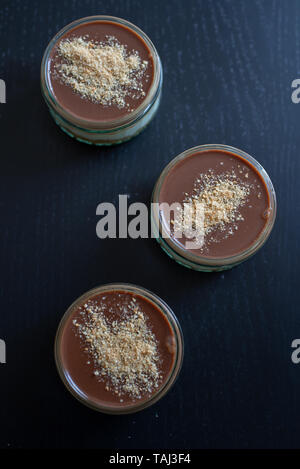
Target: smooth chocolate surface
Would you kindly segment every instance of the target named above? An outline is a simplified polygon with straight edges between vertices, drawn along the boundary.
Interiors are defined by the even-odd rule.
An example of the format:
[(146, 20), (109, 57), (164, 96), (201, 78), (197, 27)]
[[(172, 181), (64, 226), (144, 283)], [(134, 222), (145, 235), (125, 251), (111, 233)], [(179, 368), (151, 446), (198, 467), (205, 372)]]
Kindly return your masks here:
[[(94, 121), (109, 121), (121, 118), (139, 107), (147, 96), (153, 81), (154, 71), (154, 65), (153, 58), (149, 49), (145, 42), (137, 33), (125, 26), (108, 21), (100, 21), (96, 21), (76, 26), (62, 36), (52, 49), (49, 56), (49, 80), (52, 91), (59, 104), (70, 113), (82, 119)], [(129, 96), (126, 99), (126, 104), (129, 104), (129, 110), (127, 107), (121, 108), (116, 105), (103, 105), (82, 97), (78, 93), (74, 92), (70, 86), (62, 82), (55, 69), (56, 65), (61, 64), (62, 60), (58, 53), (58, 46), (61, 41), (78, 37), (84, 37), (95, 42), (105, 42), (108, 36), (114, 36), (122, 45), (126, 46), (128, 52), (137, 51), (142, 61), (147, 59), (148, 63), (147, 68), (141, 80), (145, 96), (135, 99)]]
[[(182, 204), (187, 193), (192, 195), (195, 181), (200, 174), (208, 174), (212, 170), (214, 174), (221, 175), (233, 171), (238, 182), (249, 184), (250, 192), (244, 205), (239, 210), (244, 220), (235, 221), (234, 226), (230, 222), (224, 231), (218, 228), (204, 237), (204, 245), (199, 249), (190, 250), (195, 256), (220, 258), (227, 257), (240, 253), (250, 247), (257, 239), (266, 225), (269, 214), (270, 199), (266, 185), (254, 166), (242, 158), (232, 153), (221, 150), (208, 150), (190, 155), (176, 164), (170, 171), (165, 178), (161, 188), (159, 203), (166, 202), (170, 204), (176, 202)], [(183, 237), (176, 240), (179, 245), (185, 248), (187, 238)]]
[[(89, 400), (101, 405), (108, 406), (120, 406), (133, 405), (137, 400), (130, 395), (122, 394), (122, 399), (112, 391), (105, 388), (109, 383), (108, 379), (99, 380), (94, 374), (95, 368), (92, 360), (86, 350), (87, 345), (79, 336), (74, 325), (74, 320), (81, 325), (83, 321), (82, 308), (86, 301), (90, 300), (99, 305), (105, 304), (106, 310), (105, 317), (110, 324), (114, 321), (122, 320), (119, 304), (127, 305), (133, 298), (139, 308), (143, 313), (147, 321), (147, 325), (156, 337), (159, 355), (159, 361), (158, 365), (162, 378), (159, 387), (155, 390), (155, 394), (162, 387), (168, 378), (173, 368), (176, 351), (176, 344), (174, 334), (169, 323), (155, 304), (141, 296), (130, 292), (113, 290), (96, 295), (84, 300), (81, 304), (75, 307), (64, 326), (62, 333), (59, 352), (60, 356), (61, 364), (69, 381), (73, 382), (73, 387), (77, 387)], [(137, 401), (140, 403), (149, 399), (154, 392), (145, 394)]]

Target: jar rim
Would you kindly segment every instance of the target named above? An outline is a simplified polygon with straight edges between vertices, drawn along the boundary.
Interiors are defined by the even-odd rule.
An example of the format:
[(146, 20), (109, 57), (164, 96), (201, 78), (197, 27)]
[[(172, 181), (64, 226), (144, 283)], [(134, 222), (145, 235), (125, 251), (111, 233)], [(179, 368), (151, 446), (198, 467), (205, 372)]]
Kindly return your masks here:
[[(164, 225), (159, 208), (152, 211), (152, 222), (154, 225), (154, 229), (159, 239), (167, 249), (172, 251), (172, 255), (179, 260), (183, 259), (187, 261), (191, 267), (195, 266), (216, 267), (230, 267), (242, 262), (256, 253), (263, 245), (267, 240), (271, 232), (275, 222), (277, 209), (277, 204), (275, 190), (271, 180), (269, 176), (263, 167), (257, 160), (247, 153), (239, 149), (232, 146), (221, 144), (203, 144), (191, 148), (179, 154), (169, 162), (160, 174), (153, 190), (152, 197), (152, 201), (155, 205), (159, 205), (160, 197), (160, 192), (165, 178), (173, 167), (180, 161), (196, 153), (200, 153), (211, 150), (224, 151), (229, 152), (238, 157), (245, 160), (253, 166), (264, 182), (269, 198), (269, 208), (271, 212), (263, 229), (255, 240), (248, 248), (230, 256), (218, 257), (201, 256), (194, 254), (175, 242), (172, 236), (168, 235), (168, 232)], [(165, 236), (161, 236), (163, 230)]]
[[(145, 115), (155, 102), (159, 94), (162, 84), (162, 68), (160, 58), (156, 49), (150, 38), (138, 27), (129, 21), (117, 17), (104, 15), (95, 15), (93, 16), (83, 17), (68, 24), (58, 31), (48, 44), (43, 55), (41, 66), (41, 84), (42, 92), (47, 104), (57, 112), (65, 121), (70, 122), (77, 128), (87, 130), (91, 132), (103, 131), (103, 133), (109, 132), (130, 126), (134, 122), (139, 120)], [(65, 109), (57, 100), (52, 90), (51, 83), (49, 76), (49, 57), (52, 50), (56, 43), (69, 31), (77, 26), (91, 22), (98, 22), (104, 21), (119, 24), (126, 27), (131, 30), (141, 38), (148, 48), (153, 59), (154, 68), (152, 84), (145, 98), (137, 108), (129, 114), (118, 118), (107, 121), (100, 121), (81, 118)]]
[[(60, 377), (66, 387), (73, 396), (80, 402), (96, 411), (109, 414), (127, 414), (137, 412), (146, 408), (152, 405), (159, 400), (168, 392), (175, 382), (181, 369), (182, 365), (184, 350), (184, 343), (182, 330), (179, 321), (172, 310), (160, 297), (143, 287), (128, 283), (109, 283), (90, 289), (75, 300), (68, 308), (60, 320), (55, 337), (54, 352), (56, 367)], [(86, 396), (80, 393), (80, 389), (72, 383), (72, 379), (68, 379), (68, 375), (67, 370), (63, 367), (60, 354), (61, 340), (65, 325), (77, 305), (84, 301), (93, 295), (99, 293), (113, 291), (115, 290), (133, 293), (139, 295), (149, 301), (149, 300), (157, 307), (172, 330), (176, 343), (176, 353), (174, 359), (173, 365), (166, 380), (150, 398), (140, 403), (137, 402), (131, 405), (121, 406), (103, 405), (90, 399)]]

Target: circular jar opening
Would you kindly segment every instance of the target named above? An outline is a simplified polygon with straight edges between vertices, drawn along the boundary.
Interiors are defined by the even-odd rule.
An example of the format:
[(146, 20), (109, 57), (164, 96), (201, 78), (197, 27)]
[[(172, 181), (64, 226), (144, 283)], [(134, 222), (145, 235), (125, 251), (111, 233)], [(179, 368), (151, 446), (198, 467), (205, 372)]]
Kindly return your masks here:
[(138, 27), (123, 19), (107, 16), (92, 16), (72, 22), (56, 34), (47, 47), (43, 57), (41, 69), (41, 79), (42, 93), (53, 117), (58, 125), (69, 134), (81, 141), (101, 145), (119, 143), (132, 137), (141, 131), (152, 119), (159, 106), (162, 82), (162, 69), (160, 59), (152, 42)]
[(172, 160), (161, 173), (155, 186), (152, 197), (152, 221), (155, 235), (161, 246), (170, 256), (184, 266), (201, 271), (213, 271), (229, 269), (247, 259), (258, 251), (269, 237), (276, 218), (276, 198), (274, 188), (270, 179), (263, 167), (252, 157), (241, 150), (229, 146), (211, 144), (194, 147), (182, 153)]
[(155, 403), (165, 395), (174, 383), (180, 371), (183, 357), (183, 338), (181, 329), (177, 319), (171, 309), (158, 296), (143, 288), (128, 284), (108, 284), (89, 291), (76, 300), (67, 310), (59, 325), (55, 342), (55, 360), (60, 377), (67, 388), (80, 402), (95, 410), (111, 414), (125, 414), (139, 411)]

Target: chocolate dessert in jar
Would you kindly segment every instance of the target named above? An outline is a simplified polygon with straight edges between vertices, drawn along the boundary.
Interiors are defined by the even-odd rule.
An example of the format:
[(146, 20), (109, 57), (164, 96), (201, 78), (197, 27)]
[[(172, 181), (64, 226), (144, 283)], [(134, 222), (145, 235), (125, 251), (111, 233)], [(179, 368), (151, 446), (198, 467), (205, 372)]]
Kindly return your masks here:
[(143, 288), (128, 284), (108, 284), (89, 291), (76, 300), (67, 310), (59, 325), (55, 342), (55, 356), (57, 368), (61, 378), (68, 389), (79, 401), (95, 410), (112, 414), (125, 414), (139, 411), (155, 403), (165, 395), (174, 383), (180, 371), (183, 357), (183, 338), (180, 326), (172, 310), (158, 296)]
[(269, 237), (276, 218), (276, 198), (274, 188), (268, 175), (262, 166), (252, 157), (243, 151), (229, 146), (211, 144), (194, 147), (182, 153), (172, 160), (161, 173), (154, 188), (152, 198), (152, 228), (154, 236), (168, 255), (182, 265), (200, 271), (219, 271), (229, 269), (248, 259), (260, 249)]
[(142, 131), (152, 119), (159, 107), (163, 76), (160, 58), (152, 42), (138, 27), (123, 19), (107, 16), (92, 16), (72, 22), (56, 34), (47, 47), (43, 57), (41, 68), (41, 80), (42, 94), (55, 121), (66, 133), (82, 142), (98, 145), (108, 145), (120, 143), (133, 137)]

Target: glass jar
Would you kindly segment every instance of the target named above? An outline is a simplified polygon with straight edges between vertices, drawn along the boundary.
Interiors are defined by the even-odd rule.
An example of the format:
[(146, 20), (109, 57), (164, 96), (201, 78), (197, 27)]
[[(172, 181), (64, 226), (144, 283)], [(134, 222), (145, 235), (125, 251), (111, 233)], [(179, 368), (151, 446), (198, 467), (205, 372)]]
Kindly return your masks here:
[[(102, 146), (121, 143), (130, 139), (140, 133), (149, 123), (157, 112), (160, 102), (163, 77), (161, 62), (158, 54), (153, 44), (146, 34), (133, 24), (125, 20), (119, 18), (108, 16), (100, 15), (83, 18), (75, 21), (69, 24), (59, 31), (50, 42), (46, 49), (42, 60), (41, 69), (41, 84), (42, 94), (48, 106), (50, 113), (59, 127), (70, 136), (81, 142)], [(124, 26), (133, 31), (147, 46), (153, 59), (153, 65), (154, 67), (152, 84), (145, 98), (140, 105), (132, 112), (124, 116), (106, 122), (102, 121), (94, 121), (83, 119), (69, 112), (59, 104), (53, 92), (49, 75), (49, 58), (53, 48), (60, 38), (74, 28), (80, 25), (86, 25), (97, 21), (110, 22)]]
[[(74, 397), (87, 406), (98, 411), (109, 414), (127, 414), (140, 411), (150, 406), (162, 398), (168, 392), (175, 382), (181, 369), (184, 350), (182, 330), (176, 316), (167, 304), (155, 294), (141, 287), (135, 285), (122, 283), (104, 285), (93, 289), (80, 296), (67, 310), (60, 322), (55, 339), (55, 359), (58, 372), (64, 384)], [(62, 354), (62, 339), (63, 333), (70, 317), (76, 308), (84, 303), (94, 296), (106, 292), (111, 292), (113, 291), (129, 293), (138, 295), (152, 304), (157, 308), (170, 328), (174, 338), (174, 359), (170, 370), (165, 380), (149, 398), (140, 402), (135, 402), (126, 406), (120, 405), (113, 406), (112, 404), (105, 405), (90, 399), (74, 382), (67, 368), (63, 365)]]
[[(228, 270), (253, 256), (264, 244), (268, 238), (272, 230), (276, 216), (276, 197), (274, 188), (268, 175), (264, 169), (254, 158), (243, 151), (227, 145), (209, 144), (194, 147), (181, 153), (170, 162), (161, 173), (155, 185), (152, 195), (151, 214), (152, 232), (152, 236), (156, 238), (163, 250), (173, 259), (183, 266), (199, 271), (207, 272)], [(260, 233), (258, 237), (249, 248), (229, 257), (217, 258), (215, 257), (211, 258), (194, 254), (190, 251), (186, 249), (170, 235), (170, 231), (163, 219), (161, 211), (159, 207), (160, 199), (160, 192), (165, 179), (171, 170), (177, 163), (194, 154), (212, 150), (228, 152), (245, 160), (253, 166), (263, 181), (269, 197), (269, 202), (268, 217), (264, 228)]]

